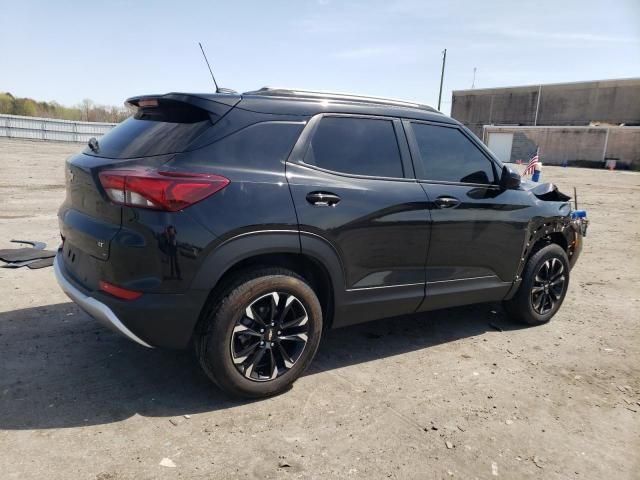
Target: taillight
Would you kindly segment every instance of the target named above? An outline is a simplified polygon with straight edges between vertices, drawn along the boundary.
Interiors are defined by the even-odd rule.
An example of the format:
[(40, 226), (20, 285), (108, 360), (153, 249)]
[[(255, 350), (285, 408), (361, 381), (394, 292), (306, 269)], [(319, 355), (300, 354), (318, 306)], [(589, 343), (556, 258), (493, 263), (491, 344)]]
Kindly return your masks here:
[(141, 292), (134, 291), (123, 288), (104, 281), (100, 281), (99, 286), (100, 290), (110, 294), (111, 295), (124, 300), (134, 300), (142, 296)]
[(218, 175), (195, 173), (157, 171), (146, 169), (118, 169), (101, 171), (99, 175), (100, 181), (110, 199), (115, 203), (136, 207), (172, 211), (178, 211), (190, 206), (225, 188), (230, 182), (227, 178)]

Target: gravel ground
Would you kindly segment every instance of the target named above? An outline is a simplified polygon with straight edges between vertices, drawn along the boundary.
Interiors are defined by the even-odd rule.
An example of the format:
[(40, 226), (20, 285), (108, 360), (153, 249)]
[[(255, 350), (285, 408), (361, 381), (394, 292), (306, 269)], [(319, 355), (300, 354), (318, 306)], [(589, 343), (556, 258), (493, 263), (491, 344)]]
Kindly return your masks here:
[[(147, 350), (101, 327), (67, 300), (54, 281), (52, 270), (0, 269), (0, 477), (61, 479), (242, 478), (575, 478), (640, 478), (640, 236), (638, 209), (640, 205), (640, 173), (546, 167), (543, 176), (568, 193), (577, 185), (581, 206), (589, 210), (591, 224), (585, 250), (574, 271), (565, 304), (550, 324), (528, 329), (509, 322), (498, 304), (486, 304), (367, 324), (328, 332), (309, 372), (288, 392), (276, 398), (251, 402), (230, 401), (214, 388), (200, 372), (190, 352)], [(56, 210), (63, 198), (63, 160), (82, 147), (75, 145), (0, 139), (0, 248), (10, 247), (9, 239), (17, 237), (46, 241), (54, 249), (58, 243)]]

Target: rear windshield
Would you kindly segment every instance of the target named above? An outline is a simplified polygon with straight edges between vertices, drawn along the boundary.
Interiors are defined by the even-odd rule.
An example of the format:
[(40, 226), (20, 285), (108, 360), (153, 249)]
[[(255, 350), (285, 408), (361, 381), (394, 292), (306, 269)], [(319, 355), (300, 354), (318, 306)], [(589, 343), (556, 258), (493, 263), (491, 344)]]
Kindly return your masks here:
[(205, 131), (212, 125), (212, 118), (215, 114), (184, 103), (164, 101), (156, 107), (138, 108), (135, 114), (98, 139), (98, 152), (93, 151), (89, 146), (85, 150), (85, 154), (103, 157), (124, 159), (183, 152)]

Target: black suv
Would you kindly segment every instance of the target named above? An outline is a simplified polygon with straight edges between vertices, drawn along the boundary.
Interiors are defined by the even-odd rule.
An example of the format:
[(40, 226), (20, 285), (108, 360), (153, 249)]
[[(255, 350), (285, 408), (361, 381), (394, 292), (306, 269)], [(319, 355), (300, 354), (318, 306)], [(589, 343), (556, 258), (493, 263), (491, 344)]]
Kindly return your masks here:
[(532, 324), (546, 323), (559, 309), (568, 288), (570, 270), (581, 250), (587, 220), (578, 217), (565, 196), (552, 185), (521, 182), (518, 174), (504, 165), (465, 127), (431, 108), (413, 103), (350, 95), (268, 88), (246, 93), (189, 94), (177, 93), (135, 97), (127, 100), (137, 113), (66, 162), (66, 200), (58, 212), (63, 244), (55, 260), (55, 274), (64, 291), (87, 313), (144, 346), (182, 348), (193, 345), (203, 369), (219, 387), (235, 395), (258, 397), (280, 393), (302, 374), (316, 353), (323, 330), (377, 319), (479, 302), (502, 301), (511, 317)]

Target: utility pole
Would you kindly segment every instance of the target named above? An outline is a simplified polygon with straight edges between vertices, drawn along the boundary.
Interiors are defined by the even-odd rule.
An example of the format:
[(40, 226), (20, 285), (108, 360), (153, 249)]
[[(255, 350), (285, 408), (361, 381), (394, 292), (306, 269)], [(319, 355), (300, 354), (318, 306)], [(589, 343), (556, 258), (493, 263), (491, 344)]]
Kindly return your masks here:
[(438, 110), (440, 110), (441, 102), (442, 91), (444, 74), (446, 61), (446, 54), (447, 50), (445, 48), (443, 52), (442, 68), (440, 86), (438, 102)]
[(471, 89), (474, 89), (475, 85), (476, 73), (477, 68), (475, 66), (473, 69), (473, 79), (471, 87)]

